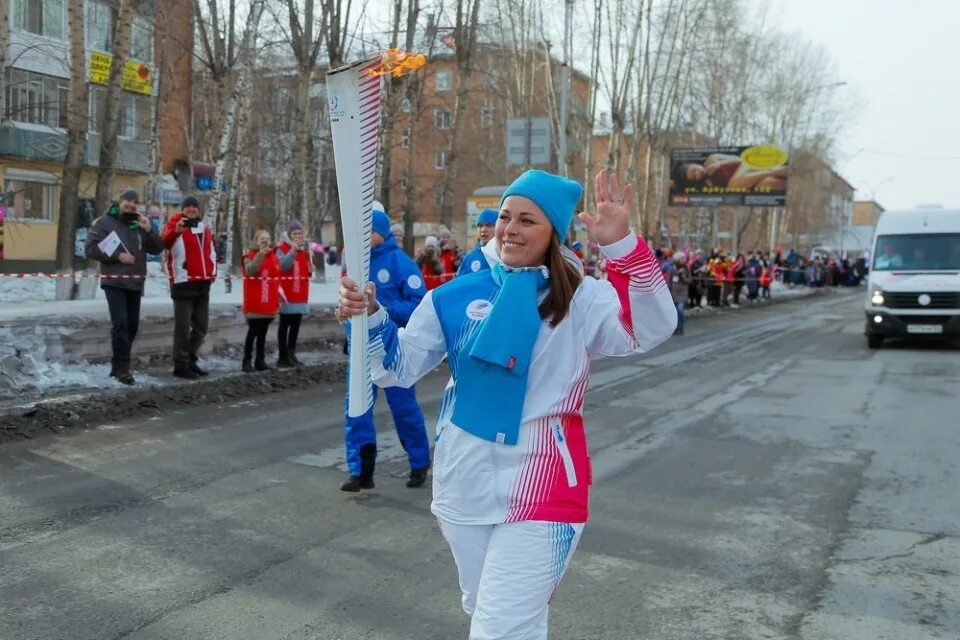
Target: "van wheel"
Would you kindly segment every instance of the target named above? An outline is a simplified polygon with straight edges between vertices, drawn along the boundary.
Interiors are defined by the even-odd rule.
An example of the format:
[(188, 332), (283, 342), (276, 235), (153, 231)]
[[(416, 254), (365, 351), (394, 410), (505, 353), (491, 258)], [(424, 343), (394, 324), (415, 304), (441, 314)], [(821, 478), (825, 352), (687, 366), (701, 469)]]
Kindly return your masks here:
[(867, 336), (868, 344), (869, 349), (878, 349), (882, 347), (884, 341), (884, 337), (876, 334), (872, 334)]

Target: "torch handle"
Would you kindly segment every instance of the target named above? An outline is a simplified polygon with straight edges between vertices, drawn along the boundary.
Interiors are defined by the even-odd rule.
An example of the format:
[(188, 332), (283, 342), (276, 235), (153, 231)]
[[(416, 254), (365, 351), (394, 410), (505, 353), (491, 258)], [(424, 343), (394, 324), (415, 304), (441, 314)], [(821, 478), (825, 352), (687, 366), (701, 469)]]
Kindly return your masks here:
[(367, 411), (368, 390), (366, 386), (370, 384), (368, 376), (364, 375), (367, 370), (368, 351), (367, 347), (369, 322), (366, 313), (351, 318), (350, 327), (350, 373), (348, 383), (348, 392), (349, 398), (348, 413), (349, 417), (360, 417)]

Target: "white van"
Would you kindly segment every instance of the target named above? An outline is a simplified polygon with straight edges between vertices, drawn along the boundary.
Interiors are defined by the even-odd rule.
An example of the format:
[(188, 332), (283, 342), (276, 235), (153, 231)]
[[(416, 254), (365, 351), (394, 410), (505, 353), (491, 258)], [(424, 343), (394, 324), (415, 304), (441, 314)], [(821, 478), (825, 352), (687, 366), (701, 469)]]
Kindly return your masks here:
[(877, 223), (865, 306), (866, 320), (865, 333), (870, 348), (881, 348), (885, 338), (904, 336), (920, 336), (935, 337), (960, 336), (960, 210), (931, 209), (900, 210), (885, 211)]

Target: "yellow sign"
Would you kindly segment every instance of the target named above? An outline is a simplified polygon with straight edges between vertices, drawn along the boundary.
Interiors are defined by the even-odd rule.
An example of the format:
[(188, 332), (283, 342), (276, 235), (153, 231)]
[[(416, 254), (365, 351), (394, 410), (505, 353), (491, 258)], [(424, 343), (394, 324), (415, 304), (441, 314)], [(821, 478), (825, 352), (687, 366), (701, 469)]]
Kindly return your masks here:
[(766, 169), (780, 166), (786, 163), (788, 159), (788, 154), (783, 150), (778, 147), (770, 145), (756, 146), (744, 150), (741, 154), (741, 159), (750, 167), (756, 169)]
[[(122, 88), (127, 91), (147, 95), (152, 95), (152, 69), (147, 65), (138, 61), (128, 60), (124, 64), (122, 76)], [(90, 64), (89, 79), (92, 83), (104, 85), (108, 84), (113, 57), (111, 54), (92, 50), (90, 54)]]

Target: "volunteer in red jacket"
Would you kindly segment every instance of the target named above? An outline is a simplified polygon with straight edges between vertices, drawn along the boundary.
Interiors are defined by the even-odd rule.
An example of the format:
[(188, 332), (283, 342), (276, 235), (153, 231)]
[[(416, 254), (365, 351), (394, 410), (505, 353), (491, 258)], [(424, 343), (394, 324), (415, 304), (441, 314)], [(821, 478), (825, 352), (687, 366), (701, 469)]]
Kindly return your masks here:
[(308, 245), (304, 238), (303, 227), (299, 220), (294, 219), (288, 224), (283, 238), (276, 249), (281, 274), (280, 287), (284, 294), (281, 302), (278, 335), (278, 367), (289, 367), (302, 365), (295, 355), (297, 339), (302, 318), (308, 311), (310, 280), (314, 268)]
[[(271, 248), (271, 234), (265, 230), (258, 230), (254, 235), (254, 241), (242, 259), (244, 279), (242, 308), (248, 323), (248, 329), (245, 341), (242, 370), (247, 373), (270, 369), (265, 360), (265, 340), (269, 325), (279, 311), (281, 298), (279, 280), (280, 264), (276, 254)], [(256, 347), (256, 358), (253, 357), (254, 343)]]
[(170, 283), (170, 290), (174, 305), (174, 340), (173, 344), (174, 376), (189, 379), (195, 379), (208, 374), (198, 366), (198, 351), (208, 330), (209, 318), (209, 296), (211, 284), (216, 279), (217, 261), (213, 231), (201, 218), (197, 198), (188, 195), (182, 202), (182, 212), (174, 214), (168, 221), (161, 236), (166, 247), (166, 267)]

